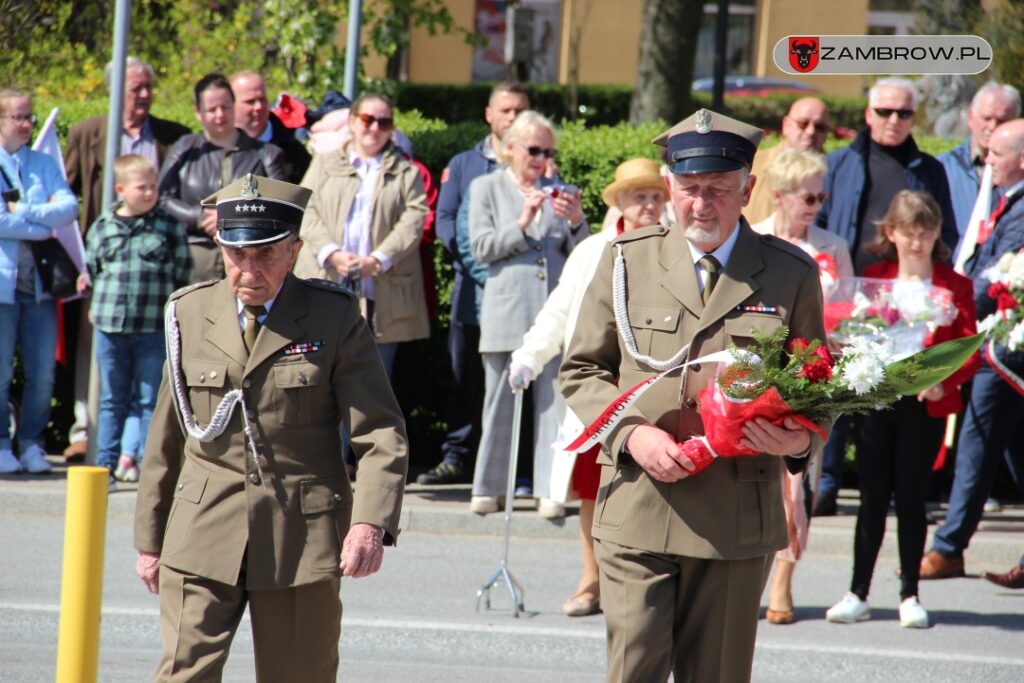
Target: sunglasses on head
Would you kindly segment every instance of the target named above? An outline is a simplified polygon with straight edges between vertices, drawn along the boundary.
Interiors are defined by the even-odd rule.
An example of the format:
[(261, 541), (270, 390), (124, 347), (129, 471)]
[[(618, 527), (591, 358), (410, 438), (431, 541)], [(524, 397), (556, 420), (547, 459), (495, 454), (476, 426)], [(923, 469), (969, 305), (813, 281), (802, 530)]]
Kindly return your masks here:
[(801, 130), (807, 129), (808, 125), (813, 125), (813, 129), (815, 133), (820, 133), (827, 132), (829, 128), (828, 124), (822, 121), (815, 121), (808, 119), (791, 119), (796, 126)]
[(544, 156), (547, 160), (556, 157), (556, 150), (549, 148), (544, 148), (537, 146), (522, 147), (527, 151), (528, 155), (532, 157)]
[(823, 192), (815, 194), (809, 194), (797, 195), (800, 200), (808, 207), (814, 206), (816, 204), (823, 204), (829, 194)]
[(386, 130), (391, 128), (394, 123), (394, 119), (389, 117), (376, 117), (372, 115), (364, 113), (360, 113), (355, 116), (361, 121), (364, 126), (368, 128), (372, 127), (374, 123), (377, 123), (380, 130)]
[(884, 119), (888, 119), (894, 114), (896, 114), (900, 120), (906, 120), (914, 116), (915, 111), (911, 109), (905, 109), (883, 108), (876, 107), (872, 109), (878, 116)]

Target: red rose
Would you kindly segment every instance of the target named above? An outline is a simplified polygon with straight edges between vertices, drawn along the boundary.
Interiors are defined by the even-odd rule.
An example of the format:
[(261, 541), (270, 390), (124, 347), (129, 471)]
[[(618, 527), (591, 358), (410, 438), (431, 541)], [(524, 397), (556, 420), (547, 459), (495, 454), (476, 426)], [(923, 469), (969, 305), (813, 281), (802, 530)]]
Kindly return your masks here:
[(998, 300), (1004, 293), (1008, 294), (1010, 290), (1006, 284), (998, 282), (990, 285), (987, 290), (987, 295), (994, 300)]
[(1012, 310), (1018, 307), (1018, 300), (1008, 291), (1000, 292), (996, 299), (998, 311)]
[(798, 375), (805, 378), (810, 382), (815, 383), (828, 380), (833, 374), (831, 363), (823, 359), (821, 359), (805, 364)]
[(834, 366), (835, 362), (828, 349), (823, 345), (819, 345), (815, 350), (815, 354), (824, 361), (827, 362), (830, 367)]

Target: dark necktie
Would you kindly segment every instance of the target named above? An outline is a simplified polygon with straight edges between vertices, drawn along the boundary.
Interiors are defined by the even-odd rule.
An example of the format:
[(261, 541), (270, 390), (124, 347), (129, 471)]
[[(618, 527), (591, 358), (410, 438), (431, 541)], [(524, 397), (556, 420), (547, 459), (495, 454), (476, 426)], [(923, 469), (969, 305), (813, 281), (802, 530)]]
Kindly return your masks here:
[(248, 352), (251, 353), (254, 346), (260, 330), (262, 326), (259, 321), (259, 317), (265, 313), (265, 308), (261, 305), (244, 305), (244, 313), (246, 324), (243, 334), (243, 340)]
[(991, 234), (998, 220), (1005, 211), (1007, 202), (1006, 195), (1000, 197), (998, 205), (991, 215), (981, 226), (978, 233), (977, 244), (983, 244)]
[(719, 278), (720, 264), (714, 256), (706, 255), (699, 259), (698, 263), (704, 268), (708, 276), (703, 289), (702, 299), (706, 307)]

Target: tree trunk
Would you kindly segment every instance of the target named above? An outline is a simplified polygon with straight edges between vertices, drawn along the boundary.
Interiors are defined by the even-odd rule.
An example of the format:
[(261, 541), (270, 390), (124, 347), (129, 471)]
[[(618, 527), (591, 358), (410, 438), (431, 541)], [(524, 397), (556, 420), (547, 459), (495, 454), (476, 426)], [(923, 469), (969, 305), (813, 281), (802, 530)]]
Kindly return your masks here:
[(697, 40), (703, 14), (703, 0), (644, 0), (640, 47), (635, 88), (630, 107), (630, 121), (633, 125), (661, 119), (671, 125), (691, 114), (691, 87)]

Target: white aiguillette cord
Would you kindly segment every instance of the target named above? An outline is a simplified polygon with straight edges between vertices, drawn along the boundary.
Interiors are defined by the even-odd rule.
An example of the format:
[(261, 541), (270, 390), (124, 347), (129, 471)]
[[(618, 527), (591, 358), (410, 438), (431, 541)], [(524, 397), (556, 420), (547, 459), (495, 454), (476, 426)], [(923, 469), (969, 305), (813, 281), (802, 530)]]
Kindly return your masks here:
[(211, 442), (224, 432), (236, 406), (241, 403), (244, 431), (253, 455), (253, 462), (261, 483), (265, 485), (251, 424), (248, 418), (244, 394), (240, 389), (234, 389), (228, 392), (220, 402), (214, 412), (210, 422), (205, 429), (201, 428), (196, 421), (188, 399), (181, 370), (181, 349), (180, 332), (175, 314), (177, 302), (172, 300), (167, 305), (165, 316), (166, 340), (168, 364), (168, 378), (172, 388), (174, 404), (185, 427), (187, 434), (201, 442)]

